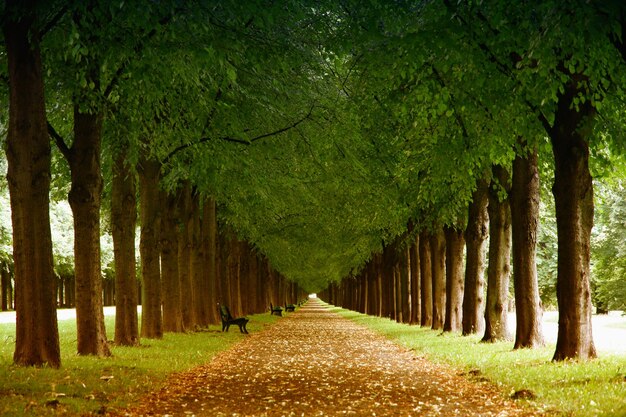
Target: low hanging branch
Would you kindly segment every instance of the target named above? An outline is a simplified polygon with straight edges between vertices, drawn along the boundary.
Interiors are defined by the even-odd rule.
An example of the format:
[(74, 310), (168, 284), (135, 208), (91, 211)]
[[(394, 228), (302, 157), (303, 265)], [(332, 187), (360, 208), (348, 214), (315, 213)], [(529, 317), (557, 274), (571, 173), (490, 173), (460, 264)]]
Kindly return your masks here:
[(48, 120), (47, 122), (47, 129), (50, 136), (54, 139), (57, 146), (65, 158), (69, 161), (70, 159), (70, 155), (71, 151), (67, 144), (63, 138), (56, 130)]
[(179, 152), (188, 148), (192, 147), (214, 140), (220, 140), (245, 145), (250, 145), (259, 140), (270, 137), (279, 135), (297, 127), (299, 125), (310, 118), (315, 107), (313, 104), (307, 114), (293, 123), (275, 131), (266, 133), (247, 139), (230, 136), (214, 137), (205, 137), (193, 142), (183, 144), (178, 146), (174, 149), (164, 158), (163, 163), (164, 165)]

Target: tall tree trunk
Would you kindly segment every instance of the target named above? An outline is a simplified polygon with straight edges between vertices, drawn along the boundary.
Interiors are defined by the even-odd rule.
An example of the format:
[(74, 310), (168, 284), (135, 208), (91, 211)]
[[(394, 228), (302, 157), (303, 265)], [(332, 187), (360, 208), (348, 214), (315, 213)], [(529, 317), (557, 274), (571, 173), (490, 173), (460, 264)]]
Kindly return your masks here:
[[(511, 230), (511, 216), (508, 196), (510, 189), (510, 184), (508, 172), (502, 166), (494, 165), (492, 184), (489, 190), (488, 208), (490, 231), (488, 276), (487, 291), (487, 298), (485, 308), (485, 331), (482, 341), (487, 342), (493, 342), (501, 340), (510, 340), (507, 317), (508, 309), (508, 293), (510, 276)], [(505, 193), (507, 197), (501, 201), (499, 196)]]
[(465, 234), (466, 244), (466, 259), (465, 284), (463, 302), (462, 335), (468, 335), (481, 332), (483, 328), (483, 292), (484, 284), (485, 252), (488, 233), (488, 215), (487, 211), (488, 197), (488, 183), (484, 180), (479, 180), (471, 202), (469, 206), (468, 223)]
[(137, 208), (135, 178), (125, 159), (124, 152), (120, 152), (115, 158), (112, 183), (111, 204), (111, 227), (114, 246), (115, 280), (116, 295), (115, 300), (116, 307), (115, 328), (115, 345), (126, 345), (130, 346), (138, 344), (139, 340), (137, 307), (138, 303), (135, 251), (135, 230), (137, 218)]
[(414, 242), (410, 248), (410, 252), (411, 290), (411, 317), (410, 324), (420, 324), (421, 320), (421, 300), (420, 269), (419, 246), (419, 235), (416, 235)]
[(161, 306), (161, 293), (160, 256), (159, 248), (160, 210), (160, 195), (159, 191), (160, 171), (161, 167), (159, 162), (151, 159), (142, 158), (138, 171), (140, 179), (140, 220), (141, 224), (140, 245), (142, 284), (142, 306), (141, 337), (161, 339), (163, 335), (163, 322)]
[(540, 187), (539, 180), (537, 148), (535, 148), (525, 157), (517, 155), (513, 163), (511, 199), (513, 264), (513, 274), (515, 297), (516, 319), (516, 332), (514, 348), (531, 348), (543, 346), (544, 340), (541, 321), (542, 315), (542, 309), (538, 286), (536, 260), (537, 231), (539, 220)]
[(162, 210), (160, 234), (161, 275), (163, 308), (163, 330), (166, 332), (181, 332), (184, 330), (183, 323), (181, 291), (180, 286), (178, 262), (178, 210), (177, 206), (178, 202), (177, 194), (161, 191)]
[(383, 303), (382, 308), (383, 317), (395, 320), (393, 307), (394, 305), (394, 294), (395, 282), (393, 279), (393, 265), (395, 260), (395, 256), (392, 256), (394, 251), (391, 251), (389, 246), (383, 248), (381, 268), (382, 290), (382, 299)]
[[(217, 303), (217, 290), (216, 286), (217, 276), (217, 247), (216, 243), (217, 237), (217, 219), (216, 204), (214, 199), (207, 198), (203, 207), (203, 225), (202, 229), (205, 248), (204, 273), (204, 281), (206, 282), (207, 296), (206, 302), (209, 315), (209, 322), (216, 325), (220, 320), (216, 307)], [(256, 255), (251, 258), (251, 269), (256, 280)], [(256, 304), (257, 298), (256, 291), (251, 288), (254, 293), (252, 298)], [(254, 312), (258, 312), (255, 307)]]
[(433, 321), (433, 315), (432, 268), (431, 243), (430, 235), (426, 232), (421, 232), (419, 240), (420, 270), (421, 304), (421, 326), (426, 327), (432, 327)]
[(410, 251), (410, 247), (404, 247), (400, 256), (400, 289), (401, 291), (400, 306), (402, 314), (402, 323), (410, 323)]
[[(72, 181), (69, 196), (69, 202), (73, 213), (74, 225), (74, 241), (76, 292), (76, 305), (78, 348), (78, 353), (102, 356), (110, 355), (105, 329), (103, 308), (100, 242), (100, 216), (102, 184), (100, 157), (103, 118), (101, 114), (82, 113), (76, 103), (74, 113), (74, 141), (68, 153)], [(98, 81), (97, 76), (93, 76), (94, 81)]]
[(446, 304), (446, 275), (445, 268), (446, 264), (445, 255), (446, 253), (445, 238), (442, 227), (437, 227), (431, 236), (432, 276), (433, 306), (433, 316), (432, 329), (437, 330), (442, 330), (444, 325)]
[(374, 254), (373, 260), (375, 263), (375, 277), (376, 283), (375, 283), (377, 298), (376, 302), (377, 306), (377, 314), (379, 317), (383, 317), (383, 287), (382, 254)]
[(554, 360), (596, 358), (596, 352), (592, 335), (592, 308), (590, 292), (590, 240), (594, 211), (592, 179), (589, 170), (589, 148), (588, 141), (592, 133), (595, 110), (589, 100), (577, 106), (572, 105), (574, 100), (588, 85), (583, 76), (572, 76), (572, 79), (559, 98), (555, 119), (550, 135), (555, 162), (555, 181), (552, 189), (555, 198), (558, 244), (557, 296), (559, 311), (559, 328)]
[[(191, 245), (191, 277), (193, 288), (194, 297), (193, 298), (195, 314), (197, 325), (204, 328), (208, 326), (210, 322), (208, 307), (208, 283), (205, 279), (206, 277), (203, 272), (205, 267), (204, 262), (205, 257), (204, 248), (202, 240), (202, 211), (200, 201), (200, 197), (198, 193), (193, 193), (192, 200)], [(231, 311), (235, 316), (236, 312), (231, 307)]]
[(191, 275), (191, 237), (192, 219), (191, 196), (191, 186), (189, 182), (185, 182), (184, 186), (179, 191), (178, 200), (178, 204), (180, 224), (178, 231), (179, 235), (178, 240), (178, 259), (179, 277), (182, 305), (183, 326), (185, 330), (192, 330), (196, 328), (197, 322), (194, 307), (194, 297), (192, 280)]
[(0, 283), (1, 303), (0, 307), (1, 311), (7, 311), (13, 307), (10, 302), (12, 289), (11, 288), (11, 273), (8, 265), (3, 264), (0, 268)]
[(5, 4), (4, 37), (8, 61), (9, 87), (9, 123), (6, 147), (8, 166), (7, 180), (9, 185), (13, 231), (13, 253), (15, 268), (16, 339), (13, 360), (17, 365), (36, 366), (46, 364), (57, 369), (61, 363), (56, 311), (52, 248), (49, 213), (49, 200), (51, 153), (47, 130), (42, 67), (37, 32), (33, 25), (37, 17), (33, 14), (24, 15), (16, 9), (22, 9), (26, 2), (30, 11), (36, 10), (37, 1), (6, 0)]
[(463, 231), (452, 227), (446, 227), (444, 230), (446, 240), (446, 316), (443, 330), (446, 332), (462, 332), (462, 305), (464, 288), (463, 259), (465, 242), (464, 238)]

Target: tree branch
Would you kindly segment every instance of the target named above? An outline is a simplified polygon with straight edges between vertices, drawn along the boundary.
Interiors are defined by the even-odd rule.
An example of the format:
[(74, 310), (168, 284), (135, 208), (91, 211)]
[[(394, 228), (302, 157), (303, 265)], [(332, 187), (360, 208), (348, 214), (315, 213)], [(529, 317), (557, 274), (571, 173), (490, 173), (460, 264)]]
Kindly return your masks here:
[(49, 121), (47, 121), (47, 127), (49, 135), (54, 139), (57, 146), (65, 158), (69, 161), (71, 156), (71, 151), (63, 138), (55, 129)]
[(233, 136), (211, 137), (207, 137), (201, 138), (194, 142), (182, 144), (173, 149), (163, 160), (163, 165), (167, 164), (177, 153), (188, 148), (192, 147), (214, 140), (218, 140), (245, 145), (250, 145), (259, 140), (270, 137), (279, 135), (297, 127), (299, 125), (311, 117), (313, 110), (316, 107), (313, 105), (305, 116), (297, 120), (293, 123), (278, 130), (262, 134), (249, 139), (238, 138)]
[(56, 25), (67, 12), (69, 9), (69, 5), (65, 4), (52, 18), (42, 29), (39, 34), (39, 40), (43, 39), (44, 36), (53, 29)]
[[(155, 27), (142, 39), (140, 43), (133, 48), (133, 56), (124, 60), (111, 79), (104, 91), (104, 97), (108, 99), (110, 95), (119, 82), (121, 78), (134, 58), (138, 56), (145, 47), (148, 41), (154, 37), (157, 33), (157, 28)], [(164, 17), (158, 22), (159, 26), (166, 26), (173, 18), (175, 13), (173, 13)]]

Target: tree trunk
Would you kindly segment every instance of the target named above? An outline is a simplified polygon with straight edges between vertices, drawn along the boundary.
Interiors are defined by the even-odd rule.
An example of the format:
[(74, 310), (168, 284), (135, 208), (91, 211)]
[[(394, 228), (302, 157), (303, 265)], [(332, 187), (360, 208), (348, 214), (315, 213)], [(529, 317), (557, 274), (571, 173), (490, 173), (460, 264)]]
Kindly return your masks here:
[(141, 224), (140, 245), (142, 284), (142, 307), (141, 336), (148, 338), (163, 338), (163, 322), (161, 306), (161, 293), (160, 256), (159, 248), (160, 210), (160, 201), (159, 184), (161, 167), (159, 162), (142, 158), (138, 171), (140, 180), (140, 220)]
[[(508, 196), (510, 189), (509, 173), (502, 167), (494, 164), (492, 185), (489, 190), (488, 205), (489, 223), (490, 231), (487, 296), (485, 308), (485, 331), (482, 341), (487, 342), (493, 342), (501, 340), (510, 340), (507, 317), (508, 309), (508, 294), (510, 275), (511, 231), (511, 216)], [(501, 201), (499, 196), (506, 192), (506, 198)]]
[(531, 348), (543, 346), (544, 342), (541, 320), (542, 316), (542, 309), (539, 294), (537, 277), (536, 256), (537, 231), (539, 219), (540, 188), (538, 166), (538, 154), (535, 147), (526, 157), (516, 156), (513, 165), (511, 200), (513, 263), (513, 276), (515, 292), (516, 332), (514, 348)]
[[(190, 254), (191, 276), (194, 297), (193, 298), (196, 322), (197, 325), (203, 328), (207, 327), (210, 322), (208, 307), (207, 303), (208, 295), (208, 282), (205, 281), (205, 275), (203, 271), (205, 267), (204, 262), (205, 255), (204, 252), (204, 247), (202, 243), (202, 232), (201, 228), (202, 222), (201, 208), (200, 203), (199, 194), (194, 193), (192, 197), (192, 209), (191, 213), (192, 217), (191, 226), (191, 250)], [(233, 306), (230, 306), (234, 316), (238, 313), (233, 310)]]
[[(9, 122), (6, 149), (8, 165), (7, 179), (9, 185), (13, 231), (13, 255), (15, 267), (15, 291), (16, 331), (14, 363), (18, 365), (39, 366), (46, 364), (57, 369), (61, 363), (55, 299), (55, 286), (49, 213), (49, 201), (51, 152), (46, 120), (43, 78), (38, 36), (33, 26), (37, 16), (20, 14), (16, 9), (23, 8), (23, 1), (7, 0), (5, 4), (4, 37), (8, 62), (9, 88)], [(34, 10), (37, 2), (27, 0), (28, 10)]]
[(177, 194), (169, 193), (162, 191), (161, 196), (162, 212), (160, 234), (161, 278), (163, 297), (163, 331), (168, 332), (183, 332), (182, 302), (179, 277), (178, 258), (178, 214), (177, 205), (178, 201)]
[(432, 327), (433, 321), (433, 314), (432, 267), (431, 244), (431, 240), (430, 235), (426, 232), (421, 232), (419, 240), (420, 270), (421, 304), (421, 326), (426, 327)]
[[(103, 310), (100, 241), (100, 216), (102, 184), (100, 156), (103, 116), (99, 114), (82, 113), (76, 103), (74, 111), (74, 141), (68, 153), (72, 181), (69, 196), (69, 202), (73, 213), (76, 292), (77, 337), (78, 353), (102, 356), (109, 356), (110, 352), (105, 331)], [(92, 77), (97, 81), (97, 76)]]
[(444, 229), (446, 240), (446, 315), (443, 331), (448, 332), (462, 332), (462, 305), (464, 288), (463, 259), (465, 242), (463, 232), (453, 227), (447, 227)]
[[(217, 247), (216, 243), (217, 237), (217, 216), (215, 199), (206, 199), (204, 206), (203, 225), (202, 229), (203, 233), (203, 241), (205, 246), (204, 255), (205, 253), (204, 268), (204, 279), (207, 289), (207, 298), (206, 302), (209, 315), (209, 323), (213, 324), (217, 324), (221, 321), (216, 308), (217, 302), (217, 288), (216, 284), (217, 278)], [(251, 261), (251, 267), (249, 268), (253, 271), (256, 280), (256, 255)], [(255, 304), (258, 298), (255, 294), (254, 300)], [(258, 312), (255, 307), (254, 312)]]
[(193, 287), (191, 277), (191, 236), (190, 232), (191, 226), (191, 185), (187, 181), (184, 186), (180, 189), (178, 199), (180, 225), (178, 229), (178, 262), (182, 307), (183, 325), (185, 330), (193, 330), (197, 326), (194, 308), (193, 310), (194, 298)]
[(402, 314), (402, 318), (401, 322), (406, 323), (410, 323), (410, 298), (409, 294), (410, 284), (410, 248), (404, 247), (400, 256), (400, 289), (401, 293), (400, 302), (400, 307)]
[(12, 307), (11, 302), (10, 304), (12, 290), (11, 287), (11, 273), (7, 264), (3, 264), (0, 269), (0, 285), (1, 303), (0, 307), (1, 311), (9, 311)]
[(488, 183), (484, 180), (480, 180), (473, 195), (472, 201), (469, 206), (468, 225), (465, 233), (466, 245), (466, 259), (465, 284), (463, 302), (462, 335), (468, 335), (481, 332), (483, 328), (483, 295), (485, 260), (485, 251), (488, 234), (488, 215), (487, 211), (488, 197)]
[(410, 249), (410, 264), (411, 278), (410, 276), (411, 288), (411, 317), (410, 324), (420, 324), (421, 320), (421, 312), (420, 269), (419, 246), (419, 235), (416, 235), (415, 240)]
[(114, 248), (116, 302), (115, 333), (115, 345), (136, 345), (139, 341), (137, 308), (138, 302), (135, 251), (135, 231), (137, 216), (137, 208), (135, 178), (125, 160), (124, 152), (120, 152), (115, 159), (113, 172), (111, 202), (111, 225)]
[(446, 305), (446, 274), (445, 270), (446, 262), (445, 255), (446, 253), (445, 238), (442, 227), (438, 227), (431, 236), (432, 276), (433, 306), (433, 311), (432, 330), (442, 330), (444, 325)]
[(592, 134), (595, 111), (589, 100), (579, 105), (578, 111), (572, 102), (584, 88), (589, 87), (583, 77), (572, 76), (572, 80), (566, 87), (564, 93), (560, 95), (554, 122), (550, 135), (555, 162), (555, 181), (553, 187), (553, 192), (555, 199), (558, 242), (557, 298), (559, 309), (559, 328), (554, 360), (596, 358), (596, 352), (592, 335), (592, 308), (590, 290), (590, 240), (594, 211), (592, 179), (589, 170), (589, 150), (588, 141)]

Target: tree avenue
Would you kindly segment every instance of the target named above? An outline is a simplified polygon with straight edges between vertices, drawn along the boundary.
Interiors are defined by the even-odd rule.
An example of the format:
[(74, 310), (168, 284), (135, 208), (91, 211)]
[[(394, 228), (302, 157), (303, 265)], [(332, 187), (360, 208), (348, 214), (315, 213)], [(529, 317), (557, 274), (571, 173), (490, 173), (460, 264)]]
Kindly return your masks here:
[[(591, 329), (592, 296), (605, 300), (624, 287), (617, 278), (592, 293), (591, 245), (594, 216), (593, 155), (608, 155), (607, 164), (618, 163), (626, 66), (623, 42), (625, 6), (616, 1), (601, 5), (578, 2), (540, 1), (513, 5), (508, 2), (348, 2), (289, 0), (285, 2), (189, 1), (118, 3), (91, 0), (87, 2), (5, 2), (1, 9), (3, 30), (0, 74), (9, 110), (5, 145), (11, 201), (17, 333), (14, 361), (19, 364), (61, 366), (56, 319), (49, 199), (68, 189), (73, 216), (75, 297), (79, 354), (109, 356), (103, 317), (103, 269), (111, 267), (115, 274), (116, 345), (138, 345), (141, 338), (161, 338), (164, 332), (192, 331), (218, 322), (216, 304), (227, 304), (234, 315), (263, 312), (271, 304), (294, 303), (312, 291), (332, 303), (403, 322), (466, 335), (481, 333), (485, 342), (509, 338), (506, 315), (514, 298), (516, 314), (515, 348), (542, 346), (540, 288), (536, 259), (540, 203), (539, 161), (550, 161), (541, 181), (552, 184), (558, 239), (555, 289), (560, 318), (555, 360), (595, 358)], [(114, 265), (103, 265), (100, 235), (111, 230), (114, 246)], [(51, 175), (67, 185), (51, 192)], [(137, 225), (140, 239), (138, 269), (134, 242)], [(605, 242), (597, 242), (600, 256), (610, 251)], [(609, 261), (597, 263), (599, 270), (612, 268)], [(507, 294), (512, 271), (514, 296)], [(141, 325), (135, 307), (142, 304)], [(140, 269), (140, 293), (135, 270)]]

